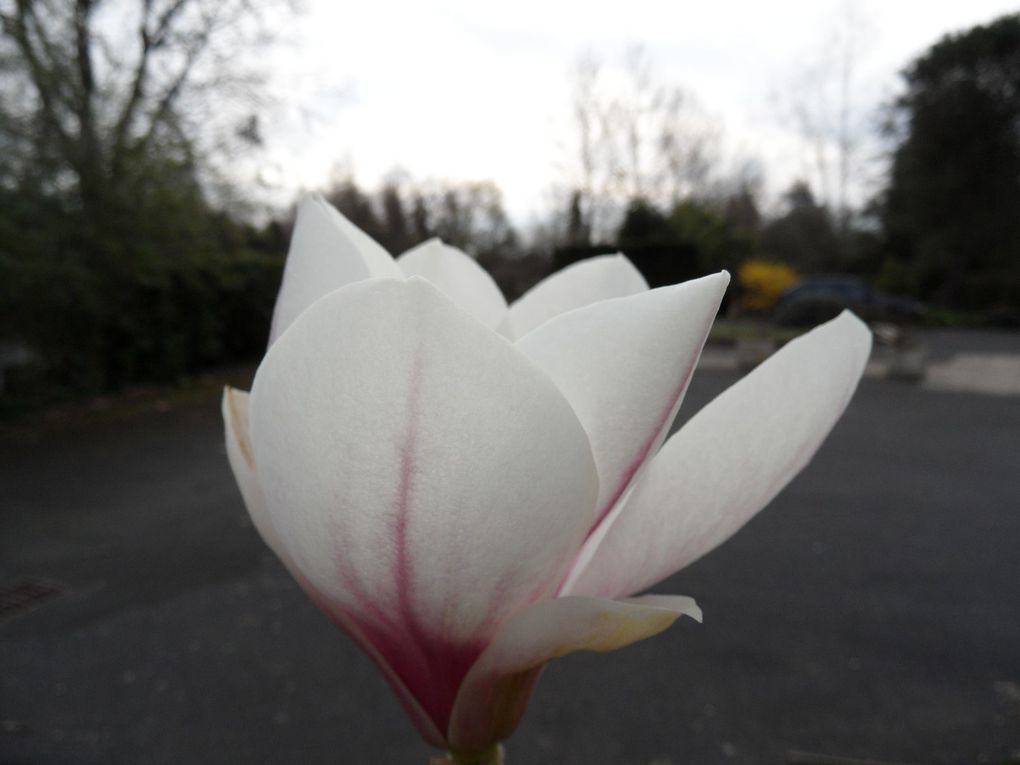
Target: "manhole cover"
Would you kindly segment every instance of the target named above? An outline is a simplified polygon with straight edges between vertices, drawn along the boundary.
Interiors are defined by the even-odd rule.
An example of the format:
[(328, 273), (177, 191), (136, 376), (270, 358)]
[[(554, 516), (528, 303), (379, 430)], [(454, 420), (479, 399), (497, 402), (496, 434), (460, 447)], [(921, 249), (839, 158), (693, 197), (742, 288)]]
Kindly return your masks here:
[(43, 602), (61, 594), (63, 589), (54, 583), (30, 578), (22, 578), (12, 582), (0, 584), (0, 621), (10, 619), (31, 609)]

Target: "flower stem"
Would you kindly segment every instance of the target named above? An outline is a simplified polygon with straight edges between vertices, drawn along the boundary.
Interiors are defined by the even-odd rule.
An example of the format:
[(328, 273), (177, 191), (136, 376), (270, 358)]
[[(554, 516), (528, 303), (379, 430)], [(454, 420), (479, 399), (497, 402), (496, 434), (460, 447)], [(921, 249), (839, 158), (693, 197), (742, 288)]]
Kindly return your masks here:
[(454, 752), (443, 758), (432, 758), (430, 765), (505, 765), (504, 748), (499, 744), (494, 744), (493, 746), (480, 752), (469, 754)]

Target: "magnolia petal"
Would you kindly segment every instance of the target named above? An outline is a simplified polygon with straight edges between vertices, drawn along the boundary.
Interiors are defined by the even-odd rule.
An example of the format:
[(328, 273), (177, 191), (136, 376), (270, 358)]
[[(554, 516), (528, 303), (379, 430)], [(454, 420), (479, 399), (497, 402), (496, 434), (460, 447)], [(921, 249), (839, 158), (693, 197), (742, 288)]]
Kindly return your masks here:
[(592, 521), (598, 481), (586, 435), (569, 405), (549, 379), (503, 339), (465, 315), (422, 278), (373, 280), (350, 285), (313, 304), (269, 351), (256, 376), (251, 399), (252, 442), (261, 485), (283, 547), (305, 577), (368, 636), (442, 730), (460, 680), (503, 618), (553, 590)]
[(279, 555), (279, 539), (266, 508), (265, 500), (258, 482), (250, 438), (248, 409), (249, 393), (225, 385), (221, 406), (225, 427), (225, 438), (228, 460), (242, 495), (246, 507), (256, 529), (269, 547)]
[(709, 404), (668, 440), (623, 505), (607, 519), (605, 534), (586, 568), (578, 576), (568, 592), (609, 597), (636, 592), (674, 573), (725, 541), (770, 501), (808, 463), (846, 407), (858, 383), (870, 353), (871, 337), (866, 325), (848, 311), (793, 341)]
[(398, 257), (396, 262), (406, 276), (421, 276), (429, 281), (457, 305), (491, 329), (496, 329), (507, 313), (507, 304), (499, 288), (488, 273), (472, 258), (460, 250), (442, 243), (439, 239), (433, 238), (407, 251)]
[(467, 675), (457, 697), (448, 732), (449, 745), (456, 751), (469, 752), (478, 751), (510, 735), (517, 726), (542, 667), (548, 661), (579, 650), (602, 652), (614, 650), (662, 632), (684, 614), (701, 622), (701, 611), (692, 599), (679, 596), (647, 596), (620, 601), (581, 597), (566, 597), (540, 602), (522, 611), (507, 622)]
[(300, 202), (281, 287), (275, 306), (270, 337), (270, 346), (296, 318), (317, 299), (349, 283), (375, 277), (401, 278), (401, 273), (392, 259), (383, 249), (318, 195), (308, 195)]
[(367, 654), (382, 672), (386, 681), (423, 739), (435, 746), (442, 748), (446, 746), (445, 737), (388, 660), (377, 648), (354, 620), (307, 580), (297, 568), (289, 567), (291, 573), (310, 599)]
[(618, 299), (603, 301), (555, 317), (518, 340), (516, 346), (551, 377), (570, 402), (589, 436), (600, 480), (597, 518), (603, 518), (621, 498), (650, 456), (655, 454), (673, 422), (728, 283), (730, 275), (723, 273)]
[(225, 386), (222, 402), (222, 410), (226, 428), (226, 444), (228, 459), (253, 522), (266, 544), (275, 552), (309, 597), (327, 613), (377, 664), (422, 737), (437, 746), (445, 746), (443, 737), (386, 660), (382, 657), (354, 624), (342, 614), (332, 609), (327, 598), (305, 579), (289, 559), (280, 543), (265, 505), (265, 501), (258, 483), (249, 434), (248, 407), (249, 393)]
[(395, 264), (393, 257), (386, 249), (361, 229), (355, 225), (328, 202), (319, 195), (314, 195), (316, 199), (325, 209), (339, 229), (345, 235), (354, 243), (359, 255), (366, 266), (371, 278), (398, 278), (403, 275), (400, 270)]
[(556, 315), (603, 300), (631, 295), (648, 290), (648, 286), (642, 275), (623, 254), (593, 257), (573, 264), (555, 273), (541, 281), (511, 305), (505, 319), (500, 328), (501, 333), (512, 339), (519, 338)]

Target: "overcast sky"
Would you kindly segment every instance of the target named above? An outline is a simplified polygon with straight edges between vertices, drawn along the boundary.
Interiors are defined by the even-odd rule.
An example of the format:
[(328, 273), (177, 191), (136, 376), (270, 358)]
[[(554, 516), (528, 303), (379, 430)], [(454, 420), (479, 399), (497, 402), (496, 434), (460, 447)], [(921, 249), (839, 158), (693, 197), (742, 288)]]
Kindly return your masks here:
[(508, 209), (519, 223), (545, 211), (551, 189), (564, 179), (564, 165), (570, 161), (570, 74), (581, 52), (589, 51), (611, 62), (630, 46), (643, 45), (656, 67), (660, 81), (683, 85), (721, 125), (724, 163), (751, 158), (760, 160), (771, 195), (805, 172), (806, 151), (777, 101), (790, 96), (800, 67), (823, 60), (849, 7), (857, 19), (855, 30), (863, 39), (857, 55), (854, 99), (861, 117), (896, 90), (898, 70), (940, 36), (1017, 10), (1017, 4), (995, 0), (901, 0), (846, 2), (842, 0), (715, 0), (707, 2), (633, 0), (601, 4), (583, 0), (523, 0), (499, 4), (465, 0), (338, 2), (334, 0), (304, 0), (304, 11), (291, 21), (275, 61), (274, 87), (283, 107), (266, 128), (269, 154), (262, 176), (269, 184), (286, 190), (321, 187), (340, 164), (352, 168), (359, 182), (370, 187), (396, 166), (419, 178), (492, 179), (502, 187)]

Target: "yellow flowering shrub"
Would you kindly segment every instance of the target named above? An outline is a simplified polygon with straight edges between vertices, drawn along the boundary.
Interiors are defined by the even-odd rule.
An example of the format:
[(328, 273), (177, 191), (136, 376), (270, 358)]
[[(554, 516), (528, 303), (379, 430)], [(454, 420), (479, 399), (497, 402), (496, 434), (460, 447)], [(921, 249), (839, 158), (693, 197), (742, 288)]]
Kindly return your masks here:
[(743, 262), (736, 270), (741, 288), (741, 306), (745, 311), (752, 312), (767, 311), (774, 306), (783, 292), (801, 279), (796, 271), (788, 265), (759, 259), (752, 259)]

